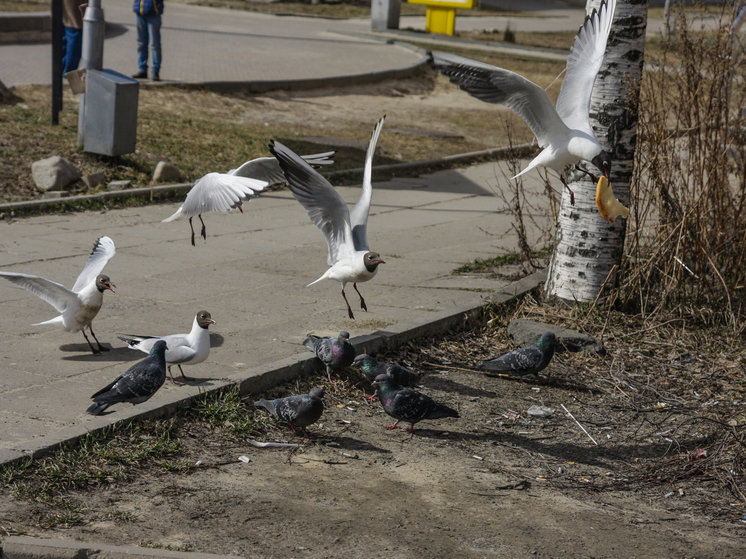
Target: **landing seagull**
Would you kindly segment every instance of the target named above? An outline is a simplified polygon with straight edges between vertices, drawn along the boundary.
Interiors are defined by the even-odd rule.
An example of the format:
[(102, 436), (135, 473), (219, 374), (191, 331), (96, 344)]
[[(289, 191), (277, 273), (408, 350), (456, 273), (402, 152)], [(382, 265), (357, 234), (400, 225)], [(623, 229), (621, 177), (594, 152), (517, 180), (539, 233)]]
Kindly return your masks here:
[(432, 53), (434, 65), (455, 84), (473, 96), (486, 102), (504, 105), (516, 112), (529, 126), (543, 149), (517, 177), (538, 166), (547, 167), (559, 172), (561, 181), (571, 194), (571, 203), (574, 204), (574, 195), (562, 175), (565, 165), (575, 164), (575, 168), (588, 174), (596, 183), (596, 177), (576, 164), (581, 160), (589, 161), (601, 170), (608, 181), (611, 168), (611, 158), (596, 139), (589, 122), (590, 99), (594, 83), (603, 61), (607, 41), (615, 10), (616, 0), (606, 0), (586, 18), (575, 39), (567, 60), (566, 73), (555, 110), (544, 89), (527, 79), (513, 72), (459, 56), (437, 52)]
[[(245, 162), (239, 167), (224, 173), (211, 172), (197, 180), (192, 188), (188, 193), (185, 201), (173, 215), (161, 221), (170, 222), (182, 216), (188, 216), (191, 232), (191, 244), (195, 247), (195, 236), (191, 221), (196, 215), (202, 224), (201, 235), (206, 240), (206, 229), (201, 214), (211, 211), (226, 212), (236, 208), (243, 213), (242, 206), (244, 200), (249, 200), (269, 185), (284, 182), (285, 178), (277, 160), (272, 157), (262, 157)], [(333, 164), (334, 151), (302, 156), (304, 160), (315, 166)]]
[[(102, 236), (96, 242), (85, 266), (71, 290), (58, 283), (38, 276), (8, 272), (0, 272), (0, 276), (10, 281), (15, 285), (31, 292), (54, 307), (61, 315), (49, 320), (34, 325), (58, 324), (68, 332), (82, 332), (93, 353), (97, 354), (110, 350), (99, 343), (92, 329), (92, 322), (102, 306), (104, 289), (113, 291), (115, 286), (107, 275), (101, 274), (106, 264), (115, 254), (115, 244), (108, 236)], [(87, 326), (99, 349), (94, 348), (84, 331)]]
[(379, 264), (385, 264), (378, 253), (370, 251), (367, 240), (367, 222), (372, 194), (372, 160), (378, 138), (386, 116), (377, 122), (372, 134), (366, 156), (361, 197), (350, 212), (342, 198), (332, 185), (300, 157), (279, 142), (273, 141), (270, 146), (271, 153), (278, 159), (293, 195), (307, 211), (310, 218), (325, 235), (328, 246), (327, 262), (330, 267), (321, 277), (306, 286), (307, 287), (327, 278), (339, 281), (342, 285), (342, 294), (347, 305), (349, 319), (355, 319), (344, 290), (350, 281), (360, 297), (361, 308), (367, 312), (366, 303), (356, 286), (357, 282), (368, 281), (376, 275)]
[(177, 364), (185, 381), (191, 380), (184, 373), (181, 365), (190, 365), (202, 363), (206, 360), (210, 352), (209, 326), (216, 324), (208, 311), (202, 310), (195, 315), (192, 328), (189, 334), (176, 334), (161, 336), (132, 336), (128, 338), (120, 336), (118, 338), (128, 344), (129, 348), (149, 353), (156, 343), (160, 340), (166, 341), (168, 346), (165, 356), (168, 367), (168, 373), (173, 384), (176, 384), (171, 373), (171, 366)]

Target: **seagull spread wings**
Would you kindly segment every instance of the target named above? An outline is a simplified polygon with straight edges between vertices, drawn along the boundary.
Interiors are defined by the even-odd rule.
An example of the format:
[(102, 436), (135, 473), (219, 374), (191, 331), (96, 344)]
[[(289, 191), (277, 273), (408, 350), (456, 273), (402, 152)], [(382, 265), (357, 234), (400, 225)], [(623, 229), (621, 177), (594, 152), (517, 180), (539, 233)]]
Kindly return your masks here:
[(107, 236), (102, 236), (97, 240), (86, 264), (82, 272), (81, 272), (71, 290), (77, 293), (96, 279), (101, 273), (108, 262), (115, 254), (115, 246), (113, 240)]
[(356, 251), (369, 251), (366, 230), (372, 194), (371, 176), (372, 172), (372, 157), (385, 117), (378, 122), (373, 132), (366, 157), (361, 197), (350, 213), (347, 205), (333, 186), (303, 159), (279, 142), (273, 141), (269, 149), (280, 163), (292, 193), (306, 210), (310, 218), (325, 235), (329, 249), (327, 263), (331, 266), (341, 260), (353, 257)]

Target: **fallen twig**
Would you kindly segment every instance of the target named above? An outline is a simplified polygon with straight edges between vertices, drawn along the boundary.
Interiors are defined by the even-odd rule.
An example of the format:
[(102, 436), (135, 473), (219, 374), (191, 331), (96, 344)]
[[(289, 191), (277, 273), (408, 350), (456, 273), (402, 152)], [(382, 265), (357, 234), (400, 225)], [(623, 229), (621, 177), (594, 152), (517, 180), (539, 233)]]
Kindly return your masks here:
[(561, 404), (562, 408), (564, 409), (568, 416), (572, 418), (573, 420), (590, 439), (594, 444), (598, 446), (598, 444), (582, 425), (579, 423), (564, 405), (565, 404)]

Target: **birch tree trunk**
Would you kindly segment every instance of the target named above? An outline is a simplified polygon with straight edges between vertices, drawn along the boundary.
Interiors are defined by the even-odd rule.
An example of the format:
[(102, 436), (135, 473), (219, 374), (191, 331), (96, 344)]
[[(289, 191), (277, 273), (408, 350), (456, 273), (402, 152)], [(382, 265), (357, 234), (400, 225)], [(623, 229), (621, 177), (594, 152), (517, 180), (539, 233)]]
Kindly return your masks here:
[[(596, 79), (590, 105), (590, 121), (596, 137), (612, 158), (611, 184), (615, 195), (628, 208), (636, 142), (638, 105), (642, 75), (648, 0), (618, 0), (603, 65)], [(615, 275), (622, 258), (627, 220), (619, 218), (612, 224), (601, 219), (595, 201), (596, 184), (586, 175), (573, 170), (567, 178), (569, 186), (575, 193), (575, 205), (571, 207), (569, 192), (564, 188), (558, 220), (555, 245), (550, 264), (544, 294), (547, 299), (556, 303), (591, 302), (602, 296), (601, 289), (614, 285)], [(587, 13), (600, 6), (600, 0), (588, 0), (586, 8)], [(599, 171), (589, 163), (587, 169), (599, 177)]]

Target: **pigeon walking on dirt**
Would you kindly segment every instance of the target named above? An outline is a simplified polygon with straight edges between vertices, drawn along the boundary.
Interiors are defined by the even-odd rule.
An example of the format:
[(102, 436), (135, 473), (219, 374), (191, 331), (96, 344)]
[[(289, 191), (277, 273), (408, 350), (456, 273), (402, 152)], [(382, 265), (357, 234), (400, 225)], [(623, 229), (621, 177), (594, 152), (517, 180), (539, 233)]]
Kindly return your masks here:
[(118, 336), (120, 340), (124, 341), (131, 348), (148, 354), (158, 340), (163, 340), (167, 342), (166, 361), (168, 365), (168, 373), (174, 385), (175, 383), (171, 370), (171, 365), (177, 364), (185, 381), (191, 380), (184, 373), (181, 365), (192, 365), (204, 362), (210, 354), (210, 340), (208, 326), (216, 324), (208, 311), (202, 310), (195, 315), (192, 328), (189, 334), (175, 334), (158, 337), (144, 336), (135, 336), (129, 338)]
[(485, 361), (476, 366), (478, 370), (502, 372), (509, 376), (524, 376), (532, 374), (537, 374), (548, 366), (555, 352), (556, 336), (551, 332), (545, 332), (536, 344), (521, 348), (491, 360)]
[(561, 181), (571, 194), (571, 203), (574, 204), (574, 196), (562, 175), (565, 165), (574, 164), (577, 169), (590, 175), (597, 182), (592, 174), (576, 165), (581, 160), (589, 161), (598, 168), (608, 181), (611, 168), (611, 158), (595, 137), (589, 119), (590, 99), (596, 77), (602, 65), (617, 0), (606, 0), (584, 20), (569, 52), (565, 75), (555, 109), (544, 89), (519, 74), (487, 64), (451, 54), (432, 52), (433, 64), (454, 83), (471, 95), (485, 102), (504, 105), (516, 112), (532, 130), (542, 150), (517, 177), (538, 166), (547, 167), (559, 172)]
[(311, 350), (325, 364), (329, 382), (332, 382), (331, 375), (332, 371), (340, 372), (346, 367), (351, 365), (357, 353), (355, 348), (349, 341), (349, 333), (342, 330), (337, 338), (332, 337), (322, 338), (310, 334), (302, 344)]
[(415, 429), (415, 424), (422, 420), (452, 417), (457, 418), (461, 417), (458, 412), (447, 406), (438, 403), (428, 396), (412, 389), (398, 385), (390, 375), (379, 375), (372, 384), (376, 390), (380, 401), (386, 413), (396, 419), (395, 423), (386, 427), (386, 429), (395, 429), (400, 421), (410, 422), (411, 426), (404, 432), (413, 433)]
[(299, 429), (304, 434), (304, 438), (309, 436), (304, 429), (319, 420), (324, 410), (323, 400), (324, 392), (323, 388), (317, 387), (311, 390), (308, 394), (296, 395), (272, 400), (260, 399), (254, 403), (254, 407), (264, 409), (278, 419), (289, 423), (293, 430)]
[(366, 155), (361, 196), (351, 211), (333, 186), (305, 161), (279, 142), (272, 142), (270, 150), (280, 163), (291, 191), (295, 197), (306, 210), (310, 218), (324, 234), (328, 245), (327, 263), (330, 267), (321, 277), (307, 285), (307, 287), (327, 278), (339, 281), (342, 286), (342, 294), (347, 306), (349, 319), (355, 319), (345, 293), (345, 285), (350, 282), (360, 297), (360, 307), (367, 312), (367, 307), (364, 299), (357, 288), (357, 283), (368, 281), (376, 275), (379, 265), (385, 263), (378, 253), (370, 251), (367, 239), (367, 223), (372, 195), (372, 160), (378, 138), (384, 122), (385, 117), (379, 120), (373, 132)]
[[(84, 268), (72, 288), (68, 289), (60, 284), (42, 277), (20, 273), (0, 272), (0, 276), (17, 286), (26, 289), (51, 305), (61, 314), (55, 318), (33, 325), (59, 325), (68, 332), (82, 332), (92, 352), (96, 354), (110, 350), (99, 343), (92, 329), (92, 321), (100, 310), (103, 300), (103, 291), (108, 290), (114, 292), (114, 285), (108, 276), (101, 273), (108, 262), (115, 254), (115, 244), (108, 236), (102, 236), (96, 242)], [(98, 348), (94, 348), (85, 332), (86, 326), (97, 343)]]
[(94, 402), (85, 412), (94, 415), (99, 415), (109, 407), (117, 403), (125, 403), (138, 404), (146, 401), (152, 397), (164, 383), (166, 378), (166, 366), (165, 355), (167, 348), (167, 343), (160, 339), (153, 346), (148, 357), (132, 366), (124, 373), (116, 378), (113, 382), (91, 396)]
[[(210, 211), (226, 212), (236, 208), (243, 213), (242, 207), (243, 201), (252, 199), (257, 196), (256, 192), (264, 190), (267, 186), (286, 181), (276, 157), (260, 157), (246, 162), (236, 169), (223, 173), (212, 172), (198, 179), (187, 195), (185, 201), (173, 215), (161, 221), (170, 222), (182, 216), (188, 216), (191, 232), (191, 244), (195, 247), (195, 235), (192, 223), (193, 216), (198, 216), (202, 225), (200, 235), (206, 240), (206, 228), (201, 215)], [(334, 164), (333, 151), (323, 153), (301, 156), (313, 166)]]
[[(397, 363), (383, 363), (366, 354), (361, 354), (354, 358), (351, 368), (361, 371), (371, 384), (380, 375), (388, 375), (392, 377), (396, 383), (404, 387), (414, 387), (420, 380), (420, 375), (409, 369), (404, 367)], [(375, 399), (375, 394), (367, 399), (371, 400)]]

